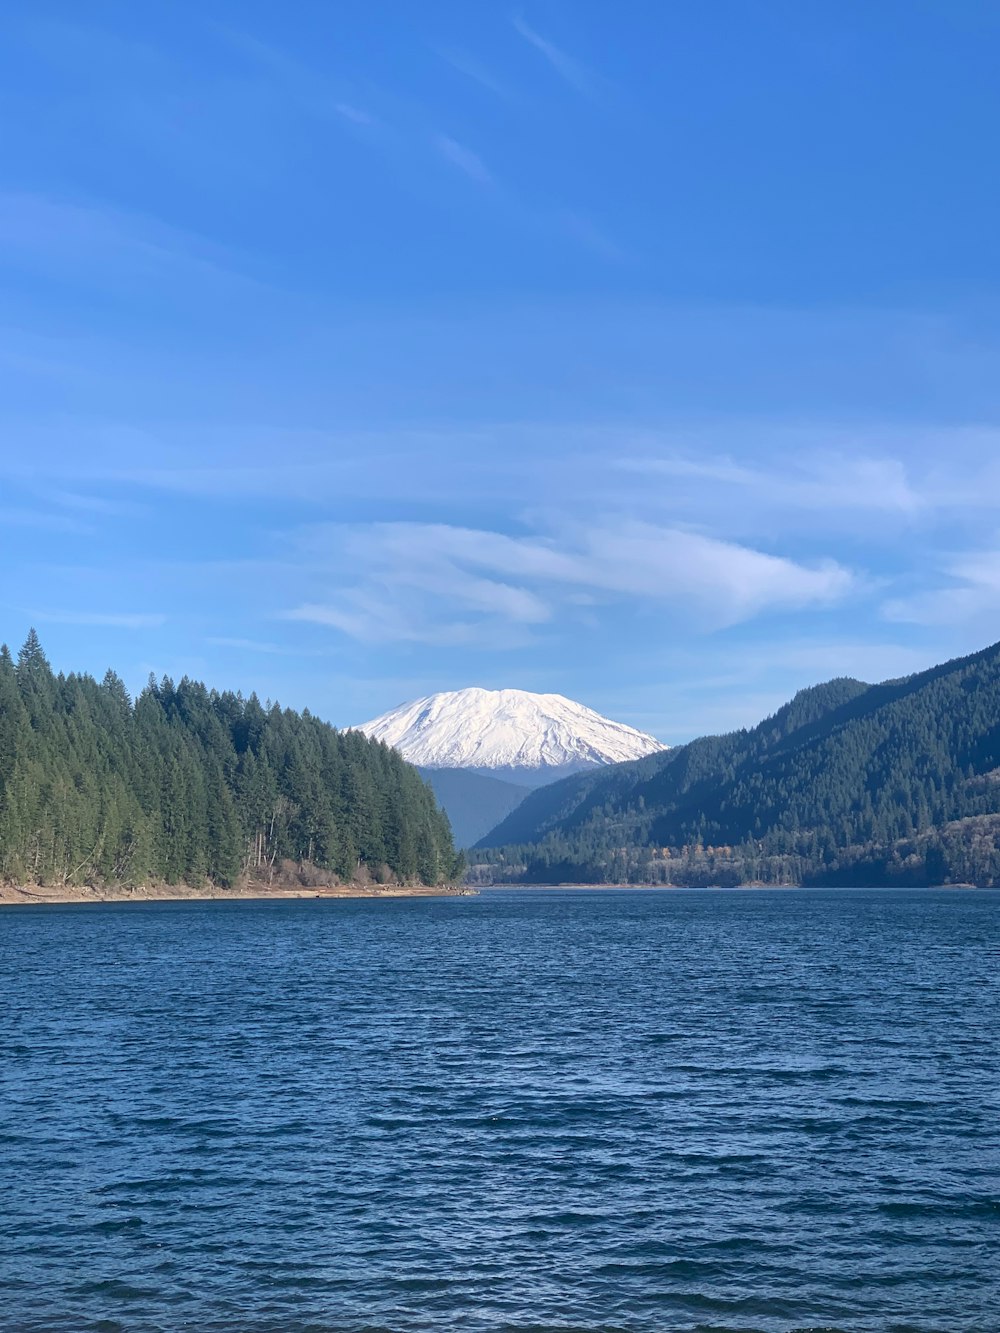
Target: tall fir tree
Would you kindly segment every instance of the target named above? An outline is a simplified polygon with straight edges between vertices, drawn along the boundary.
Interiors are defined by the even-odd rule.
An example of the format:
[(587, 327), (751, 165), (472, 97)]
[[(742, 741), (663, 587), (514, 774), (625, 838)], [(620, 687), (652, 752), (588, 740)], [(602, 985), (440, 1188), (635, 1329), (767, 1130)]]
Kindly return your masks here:
[(398, 755), (356, 733), (342, 734), (313, 717), (208, 688), (190, 680), (152, 679), (133, 704), (121, 679), (110, 670), (100, 683), (85, 675), (55, 676), (32, 629), (15, 663), (8, 649), (0, 649), (0, 878), (14, 881), (136, 883), (149, 881), (232, 884), (242, 877), (270, 880), (308, 862), (312, 874), (350, 878), (358, 874), (440, 884), (458, 869), (450, 831), (428, 788)]

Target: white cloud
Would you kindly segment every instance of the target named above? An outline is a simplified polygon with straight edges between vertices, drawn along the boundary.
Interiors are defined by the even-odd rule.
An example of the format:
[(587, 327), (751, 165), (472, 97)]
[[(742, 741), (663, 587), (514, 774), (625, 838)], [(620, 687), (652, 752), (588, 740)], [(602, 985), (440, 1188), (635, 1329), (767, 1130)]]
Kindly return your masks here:
[(447, 136), (440, 135), (435, 138), (435, 145), (443, 156), (471, 179), (482, 185), (491, 185), (494, 180), (479, 155)]
[(329, 601), (299, 606), (290, 617), (326, 624), (366, 641), (436, 641), (442, 626), (465, 642), (475, 643), (474, 627), (532, 627), (556, 621), (560, 613), (578, 618), (609, 602), (667, 607), (702, 627), (715, 628), (736, 624), (767, 612), (827, 606), (844, 599), (858, 584), (853, 573), (832, 560), (807, 564), (694, 532), (626, 520), (592, 526), (571, 523), (526, 537), (444, 524), (384, 523), (362, 529), (327, 526), (312, 530), (305, 541), (309, 556), (333, 571), (347, 564), (361, 575), (361, 582)]
[(445, 561), (436, 566), (415, 564), (396, 567), (393, 580), (398, 587), (409, 587), (436, 598), (446, 599), (478, 612), (500, 616), (507, 620), (527, 624), (537, 624), (548, 620), (551, 614), (548, 606), (541, 598), (524, 588), (500, 581), (475, 576)]
[(395, 524), (377, 526), (374, 537), (385, 553), (407, 563), (433, 553), (458, 569), (464, 565), (553, 585), (573, 585), (595, 592), (660, 601), (697, 603), (711, 622), (734, 623), (764, 610), (831, 602), (844, 596), (854, 583), (851, 573), (831, 560), (812, 566), (683, 529), (625, 520), (591, 527), (576, 524), (555, 535), (518, 538), (495, 532), (438, 525)]

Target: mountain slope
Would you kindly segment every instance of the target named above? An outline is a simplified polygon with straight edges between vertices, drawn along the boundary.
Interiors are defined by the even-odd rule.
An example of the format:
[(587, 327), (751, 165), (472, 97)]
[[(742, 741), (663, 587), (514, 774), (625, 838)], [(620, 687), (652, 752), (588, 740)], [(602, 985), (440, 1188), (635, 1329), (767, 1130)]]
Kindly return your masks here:
[(447, 813), (456, 846), (462, 848), (472, 846), (514, 810), (528, 795), (530, 789), (483, 773), (463, 769), (425, 768), (419, 770), (432, 789), (438, 802)]
[(842, 678), (802, 691), (792, 701), (753, 730), (706, 737), (632, 763), (574, 776), (533, 794), (481, 843), (485, 846), (536, 842), (556, 828), (565, 833), (581, 827), (603, 812), (625, 815), (634, 799), (638, 824), (649, 824), (654, 810), (645, 800), (687, 801), (699, 809), (699, 801), (739, 768), (761, 761), (764, 755), (794, 736), (800, 741), (807, 729), (820, 723), (873, 688), (861, 682)]
[[(724, 878), (851, 878), (851, 867), (887, 865), (907, 855), (908, 840), (922, 837), (920, 857), (937, 856), (927, 831), (1000, 811), (1000, 646), (905, 679), (874, 686), (841, 679), (803, 692), (776, 714), (752, 730), (703, 739), (619, 768), (572, 778), (532, 795), (485, 839), (493, 847), (528, 844), (516, 857), (527, 878), (668, 878), (703, 863)], [(930, 877), (946, 874), (936, 862)], [(980, 879), (991, 874), (984, 861)]]
[(612, 721), (582, 705), (555, 694), (533, 694), (525, 691), (470, 688), (435, 694), (401, 706), (360, 726), (359, 730), (398, 749), (409, 762), (428, 768), (462, 768), (513, 775), (534, 769), (543, 780), (562, 771), (626, 761), (664, 749), (660, 741), (629, 726)]

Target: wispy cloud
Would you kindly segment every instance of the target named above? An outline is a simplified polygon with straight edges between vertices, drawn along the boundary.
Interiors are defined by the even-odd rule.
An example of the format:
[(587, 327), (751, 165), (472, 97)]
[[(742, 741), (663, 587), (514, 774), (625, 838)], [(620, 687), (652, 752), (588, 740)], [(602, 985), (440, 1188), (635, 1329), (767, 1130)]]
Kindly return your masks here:
[(19, 271), (33, 271), (64, 278), (71, 275), (92, 285), (107, 284), (110, 277), (129, 283), (153, 278), (174, 283), (179, 279), (202, 283), (206, 280), (246, 283), (254, 282), (240, 267), (232, 252), (205, 239), (149, 217), (121, 210), (101, 202), (76, 200), (37, 193), (0, 191), (0, 244), (4, 265), (16, 265)]
[(496, 532), (437, 525), (385, 525), (378, 534), (386, 551), (392, 552), (405, 568), (422, 552), (435, 551), (458, 568), (471, 567), (557, 586), (567, 585), (601, 594), (630, 596), (655, 601), (677, 601), (696, 606), (714, 624), (735, 623), (766, 610), (832, 602), (845, 596), (855, 581), (847, 570), (832, 560), (812, 566), (694, 532), (625, 519), (591, 526), (578, 523), (523, 539)]
[(306, 603), (285, 612), (285, 619), (334, 629), (363, 644), (424, 644), (439, 647), (464, 647), (480, 651), (524, 648), (529, 641), (523, 632), (514, 632), (500, 621), (468, 620), (438, 615), (432, 616), (404, 601), (358, 589), (346, 591), (338, 602)]
[(0, 530), (13, 527), (83, 536), (91, 536), (95, 529), (89, 524), (65, 514), (27, 508), (0, 507)]
[(561, 212), (558, 216), (559, 225), (565, 234), (598, 257), (619, 264), (627, 258), (626, 252), (600, 229), (593, 220), (580, 213), (571, 210)]
[[(494, 177), (478, 153), (450, 135), (433, 132), (427, 124), (428, 118), (420, 107), (409, 107), (409, 121), (405, 121), (399, 106), (395, 117), (380, 118), (343, 91), (335, 81), (319, 77), (310, 67), (286, 52), (247, 33), (221, 29), (225, 38), (245, 55), (269, 72), (291, 98), (315, 115), (340, 118), (361, 130), (371, 130), (370, 142), (384, 154), (388, 164), (404, 178), (408, 177), (411, 160), (432, 149), (479, 186), (494, 186)], [(505, 95), (500, 85), (483, 69), (462, 53), (448, 50), (439, 52), (445, 60), (498, 95)]]
[(258, 38), (251, 33), (216, 23), (214, 28), (226, 42), (261, 68), (266, 69), (288, 98), (307, 112), (325, 118), (340, 117), (359, 126), (373, 126), (377, 119), (352, 99), (346, 81), (318, 73), (308, 64), (275, 45)]
[(508, 87), (500, 81), (480, 62), (466, 51), (452, 47), (435, 47), (436, 54), (459, 72), (495, 95), (509, 101), (514, 100), (514, 95)]
[(933, 502), (932, 496), (921, 494), (911, 481), (905, 463), (898, 458), (843, 454), (827, 450), (782, 461), (780, 466), (767, 468), (740, 465), (725, 457), (695, 457), (678, 454), (618, 460), (617, 466), (622, 471), (729, 486), (764, 498), (769, 504), (806, 509), (846, 508), (894, 511), (914, 515)]
[(357, 125), (370, 126), (375, 123), (374, 117), (366, 111), (345, 102), (336, 102), (333, 109), (345, 119)]
[[(905, 448), (912, 435), (855, 429), (853, 450), (839, 427), (805, 423), (800, 427), (743, 418), (656, 428), (634, 424), (486, 423), (427, 429), (327, 431), (252, 425), (221, 429), (214, 423), (185, 422), (182, 430), (161, 422), (125, 429), (111, 420), (72, 422), (73, 451), (66, 452), (63, 426), (21, 434), (22, 446), (0, 459), (0, 476), (22, 486), (33, 511), (44, 494), (66, 512), (112, 512), (146, 491), (189, 495), (231, 504), (277, 495), (315, 507), (350, 498), (433, 505), (457, 503), (483, 511), (502, 503), (519, 515), (528, 497), (550, 497), (566, 510), (598, 506), (660, 523), (670, 522), (729, 537), (780, 545), (790, 534), (842, 534), (848, 528), (877, 543), (902, 529), (925, 530), (960, 510), (980, 528), (971, 539), (983, 544), (985, 528), (1000, 509), (999, 437), (986, 431), (968, 440), (961, 430), (939, 429)], [(735, 454), (724, 448), (733, 438), (753, 443)], [(56, 491), (38, 489), (39, 478), (50, 476)], [(78, 498), (64, 504), (56, 495), (70, 488)]]
[(767, 612), (833, 605), (856, 589), (856, 576), (833, 560), (807, 564), (693, 532), (624, 520), (591, 527), (577, 523), (527, 536), (441, 524), (388, 523), (355, 530), (321, 526), (310, 533), (306, 547), (314, 561), (326, 554), (328, 569), (348, 564), (363, 574), (363, 581), (326, 601), (301, 605), (288, 613), (291, 618), (311, 620), (366, 639), (423, 641), (433, 636), (433, 625), (467, 636), (470, 611), (487, 625), (540, 626), (564, 618), (591, 617), (594, 608), (612, 602), (673, 606), (691, 622), (710, 629), (736, 624)]
[(426, 551), (422, 561), (415, 561), (394, 571), (394, 584), (400, 588), (409, 588), (443, 602), (450, 601), (476, 612), (498, 616), (508, 621), (526, 624), (538, 624), (550, 619), (551, 610), (542, 598), (525, 588), (500, 580), (482, 577), (463, 570), (448, 560), (437, 561), (432, 551)]
[(434, 142), (439, 152), (452, 164), (478, 184), (488, 186), (493, 184), (493, 178), (478, 154), (448, 136), (438, 135)]
[(228, 648), (241, 652), (268, 654), (284, 656), (295, 655), (301, 655), (301, 650), (270, 642), (239, 637), (219, 636), (210, 636), (207, 640), (208, 644), (219, 647)]
[(948, 582), (936, 587), (925, 588), (905, 596), (886, 599), (882, 613), (888, 621), (928, 626), (957, 626), (985, 622), (994, 638), (997, 618), (1000, 613), (1000, 549), (993, 548), (957, 555), (945, 561), (940, 572)]
[(69, 511), (97, 515), (104, 517), (122, 517), (137, 513), (141, 507), (131, 502), (110, 498), (103, 495), (89, 494), (56, 489), (58, 490), (46, 490), (43, 497), (48, 503)]
[(37, 611), (32, 614), (37, 621), (75, 626), (85, 626), (131, 630), (154, 629), (165, 625), (167, 616), (156, 613), (113, 613), (78, 611), (61, 611), (43, 612)]
[(520, 36), (543, 56), (554, 70), (567, 82), (579, 91), (588, 93), (592, 88), (592, 77), (586, 67), (528, 25), (521, 15), (514, 14), (510, 20)]

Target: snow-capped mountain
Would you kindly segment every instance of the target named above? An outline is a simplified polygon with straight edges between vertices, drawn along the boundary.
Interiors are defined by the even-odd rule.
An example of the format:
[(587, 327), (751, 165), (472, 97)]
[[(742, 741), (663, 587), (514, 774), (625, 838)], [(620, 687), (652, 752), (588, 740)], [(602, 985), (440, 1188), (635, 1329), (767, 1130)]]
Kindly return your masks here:
[(635, 759), (668, 748), (655, 738), (626, 725), (609, 720), (593, 710), (557, 694), (536, 694), (514, 689), (494, 690), (470, 688), (434, 694), (402, 705), (358, 728), (396, 748), (408, 761), (426, 768), (459, 768), (490, 772), (533, 786), (578, 769)]

